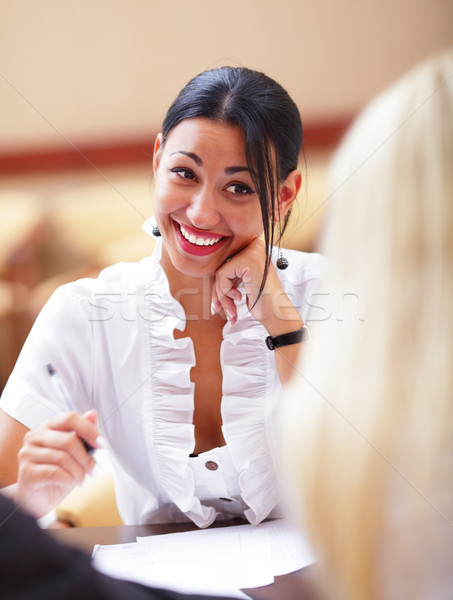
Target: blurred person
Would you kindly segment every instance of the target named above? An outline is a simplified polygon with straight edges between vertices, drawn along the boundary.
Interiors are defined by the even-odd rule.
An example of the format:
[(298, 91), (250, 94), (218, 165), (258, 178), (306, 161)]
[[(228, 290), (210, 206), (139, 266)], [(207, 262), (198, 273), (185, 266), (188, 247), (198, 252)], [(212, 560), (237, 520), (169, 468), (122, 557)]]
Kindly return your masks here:
[(304, 352), (296, 377), (287, 390), (282, 417), (283, 460), (288, 484), (297, 501), (293, 506), (310, 537), (318, 560), (319, 579), (327, 598), (354, 600), (445, 600), (453, 598), (453, 53), (452, 48), (416, 67), (380, 95), (362, 113), (339, 148), (331, 168), (329, 213), (320, 248), (332, 261), (323, 290), (324, 312), (312, 330), (313, 344)]
[[(298, 167), (303, 135), (300, 112), (284, 88), (262, 73), (244, 68), (222, 67), (199, 74), (184, 87), (170, 107), (155, 145), (153, 164), (155, 181), (153, 233), (161, 238), (154, 254), (138, 263), (120, 263), (103, 271), (97, 279), (84, 279), (59, 288), (39, 315), (7, 384), (0, 403), (0, 482), (15, 500), (37, 517), (47, 513), (93, 470), (95, 462), (80, 440), (98, 448), (106, 443), (111, 460), (120, 515), (126, 524), (191, 521), (204, 528), (217, 519), (247, 518), (253, 524), (281, 513), (281, 499), (276, 470), (273, 410), (283, 382), (288, 379), (307, 329), (311, 297), (322, 273), (323, 261), (319, 255), (278, 249), (288, 216), (301, 186), (302, 174)], [(62, 379), (58, 387), (69, 404), (54, 390), (46, 365)]]

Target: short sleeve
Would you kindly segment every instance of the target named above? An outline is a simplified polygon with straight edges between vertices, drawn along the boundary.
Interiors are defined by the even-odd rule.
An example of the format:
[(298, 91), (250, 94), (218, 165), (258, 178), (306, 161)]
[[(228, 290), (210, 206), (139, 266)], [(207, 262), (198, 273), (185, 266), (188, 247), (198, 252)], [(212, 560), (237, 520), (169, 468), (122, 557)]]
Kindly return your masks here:
[(58, 289), (44, 307), (35, 322), (24, 345), (0, 399), (0, 408), (29, 428), (34, 428), (59, 413), (69, 409), (58, 396), (48, 374), (47, 364), (51, 364), (57, 372), (67, 391), (71, 409), (83, 412), (91, 408), (91, 390), (93, 346), (88, 294), (78, 294), (73, 284), (68, 284)]

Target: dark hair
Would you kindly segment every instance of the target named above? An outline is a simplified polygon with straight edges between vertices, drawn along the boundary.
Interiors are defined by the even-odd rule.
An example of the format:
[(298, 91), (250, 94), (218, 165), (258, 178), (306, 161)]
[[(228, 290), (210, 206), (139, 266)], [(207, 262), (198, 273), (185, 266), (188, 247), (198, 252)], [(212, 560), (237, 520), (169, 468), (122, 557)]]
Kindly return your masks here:
[[(239, 125), (244, 132), (246, 158), (259, 199), (261, 208), (267, 257), (260, 292), (264, 286), (271, 258), (270, 254), (274, 239), (273, 222), (275, 218), (274, 202), (278, 184), (286, 179), (290, 172), (297, 167), (302, 144), (303, 132), (300, 114), (296, 105), (282, 86), (264, 74), (247, 68), (227, 66), (203, 72), (188, 82), (171, 105), (163, 122), (163, 132), (164, 140), (178, 123), (189, 118), (202, 117), (230, 124)], [(280, 229), (283, 234), (289, 215), (289, 211)], [(276, 167), (274, 176), (274, 156)]]

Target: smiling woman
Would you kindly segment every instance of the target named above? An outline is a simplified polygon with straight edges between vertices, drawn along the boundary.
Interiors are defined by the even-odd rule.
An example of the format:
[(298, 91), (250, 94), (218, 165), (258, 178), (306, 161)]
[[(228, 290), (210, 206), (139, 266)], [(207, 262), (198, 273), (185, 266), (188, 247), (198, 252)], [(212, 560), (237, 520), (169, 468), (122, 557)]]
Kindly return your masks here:
[[(320, 255), (286, 251), (289, 268), (279, 272), (273, 245), (275, 224), (281, 234), (302, 182), (298, 164), (302, 140), (302, 126), (298, 109), (285, 90), (266, 75), (248, 69), (225, 67), (202, 73), (189, 82), (171, 105), (155, 144), (153, 165), (155, 179), (154, 212), (161, 237), (154, 254), (138, 263), (115, 265), (103, 271), (97, 279), (78, 281), (58, 289), (37, 320), (1, 399), (0, 473), (8, 473), (2, 484), (12, 484), (11, 493), (37, 516), (55, 506), (95, 466), (80, 440), (97, 447), (100, 431), (105, 438), (113, 467), (119, 511), (125, 523), (149, 523), (191, 520), (203, 528), (216, 520), (243, 516), (253, 523), (283, 514), (275, 463), (273, 411), (283, 382), (290, 376), (302, 341), (323, 263)], [(58, 371), (73, 411), (66, 413), (47, 376), (48, 362)]]

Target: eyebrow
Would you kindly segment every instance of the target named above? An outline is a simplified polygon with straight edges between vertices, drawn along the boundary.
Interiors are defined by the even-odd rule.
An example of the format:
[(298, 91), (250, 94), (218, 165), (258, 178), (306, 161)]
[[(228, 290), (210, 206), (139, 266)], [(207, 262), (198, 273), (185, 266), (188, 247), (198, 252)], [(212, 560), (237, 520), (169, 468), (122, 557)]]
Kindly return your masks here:
[[(173, 156), (175, 154), (182, 154), (192, 159), (198, 166), (202, 166), (203, 162), (201, 158), (195, 153), (182, 150), (179, 150), (174, 152), (169, 156)], [(233, 166), (225, 168), (225, 175), (232, 175), (239, 172), (247, 172), (251, 173), (251, 170), (246, 166)]]
[(251, 170), (246, 166), (230, 166), (232, 167), (227, 167), (224, 172), (228, 175), (232, 175), (239, 172), (247, 172), (251, 173)]
[(178, 150), (170, 154), (171, 157), (175, 154), (182, 154), (189, 157), (200, 167), (203, 163), (202, 159), (196, 154), (194, 153), (182, 150)]

